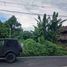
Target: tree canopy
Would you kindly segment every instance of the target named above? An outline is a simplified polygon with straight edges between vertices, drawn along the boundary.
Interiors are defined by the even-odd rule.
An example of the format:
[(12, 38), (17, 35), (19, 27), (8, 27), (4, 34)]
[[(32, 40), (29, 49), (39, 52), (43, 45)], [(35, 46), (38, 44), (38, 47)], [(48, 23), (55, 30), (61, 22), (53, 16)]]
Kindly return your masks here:
[[(0, 20), (0, 34), (3, 34), (1, 35), (0, 36), (0, 37), (5, 38), (3, 37), (8, 38), (20, 38), (21, 36), (19, 35), (23, 32), (23, 28), (22, 30), (21, 25), (17, 20), (15, 16), (12, 16), (12, 17), (7, 20), (8, 21), (2, 22)], [(5, 37), (5, 35), (6, 35), (6, 36)]]
[(49, 15), (48, 18), (46, 14), (45, 13), (42, 20), (39, 14), (38, 17), (38, 19), (36, 19), (37, 23), (37, 26), (34, 26), (35, 29), (34, 32), (35, 33), (37, 38), (43, 36), (44, 38), (44, 39), (54, 42), (56, 42), (57, 38), (58, 33), (59, 35), (59, 30), (62, 25), (63, 22), (67, 20), (66, 19), (64, 20), (63, 20), (59, 18), (58, 17), (58, 13), (54, 12), (51, 18)]

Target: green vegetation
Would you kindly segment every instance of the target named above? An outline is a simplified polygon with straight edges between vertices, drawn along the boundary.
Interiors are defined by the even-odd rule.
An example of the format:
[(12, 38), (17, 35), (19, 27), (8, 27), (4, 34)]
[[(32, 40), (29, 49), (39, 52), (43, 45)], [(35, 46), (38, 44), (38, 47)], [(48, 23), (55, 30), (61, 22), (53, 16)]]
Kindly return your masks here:
[(20, 35), (22, 34), (23, 30), (21, 27), (21, 25), (17, 20), (15, 16), (12, 16), (12, 17), (8, 19), (8, 20), (4, 22), (0, 22), (0, 38), (16, 38), (20, 39), (22, 37)]
[(38, 37), (43, 36), (45, 40), (46, 40), (56, 43), (57, 41), (57, 35), (59, 35), (59, 30), (62, 26), (62, 23), (67, 20), (58, 19), (58, 13), (54, 12), (51, 18), (49, 15), (48, 18), (46, 14), (45, 13), (42, 20), (40, 16), (39, 15), (37, 20), (36, 18), (37, 23), (37, 27), (35, 26), (34, 25), (35, 30), (34, 31), (35, 39), (37, 39), (36, 42), (37, 40), (38, 42)]
[(24, 43), (23, 48), (23, 55), (26, 56), (55, 56), (64, 55), (64, 51), (65, 52), (63, 48), (63, 47), (57, 45), (49, 41), (45, 41), (44, 44), (39, 43), (35, 41), (32, 39), (28, 39), (23, 42)]
[[(23, 48), (23, 52), (24, 56), (51, 56), (58, 55), (56, 56), (61, 55), (67, 55), (67, 51), (66, 53), (67, 49), (66, 51), (61, 45), (60, 47), (57, 43), (56, 45), (57, 42), (58, 44), (57, 37), (59, 34), (59, 30), (62, 26), (62, 24), (65, 20), (66, 22), (66, 20), (59, 19), (58, 17), (58, 13), (54, 12), (52, 18), (51, 17), (47, 17), (45, 13), (42, 20), (40, 16), (39, 15), (37, 20), (36, 18), (37, 24), (38, 25), (33, 27), (35, 28), (34, 31), (28, 33), (27, 35), (25, 34), (26, 37), (24, 39), (23, 45), (24, 43)], [(31, 38), (28, 34), (31, 34), (32, 36)]]
[(62, 24), (65, 20), (66, 22), (66, 20), (59, 19), (58, 17), (58, 13), (54, 12), (52, 16), (53, 17), (48, 16), (45, 14), (44, 13), (43, 20), (38, 14), (38, 19), (36, 19), (37, 23), (37, 26), (34, 26), (34, 31), (23, 31), (23, 28), (22, 28), (20, 23), (18, 22), (15, 16), (13, 16), (7, 20), (8, 21), (2, 22), (0, 20), (0, 38), (17, 38), (22, 44), (23, 42), (22, 49), (23, 51), (21, 55), (24, 56), (51, 56), (58, 55), (56, 56), (63, 55), (67, 55), (67, 49), (66, 49), (60, 45), (58, 45), (57, 37), (59, 34), (59, 30), (62, 26)]

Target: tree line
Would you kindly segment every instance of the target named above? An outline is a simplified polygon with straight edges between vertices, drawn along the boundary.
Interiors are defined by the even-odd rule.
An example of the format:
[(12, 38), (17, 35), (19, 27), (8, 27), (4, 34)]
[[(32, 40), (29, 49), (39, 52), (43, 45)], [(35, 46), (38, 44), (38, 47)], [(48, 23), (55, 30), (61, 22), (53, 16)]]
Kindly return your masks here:
[(37, 26), (34, 26), (34, 31), (30, 30), (32, 31), (24, 31), (22, 27), (21, 26), (21, 25), (17, 20), (15, 16), (10, 17), (7, 21), (4, 22), (0, 21), (0, 38), (17, 38), (22, 44), (23, 42), (22, 48), (23, 52), (21, 54), (22, 57), (23, 55), (26, 56), (48, 56), (52, 55), (50, 56), (57, 55), (67, 55), (67, 50), (65, 50), (65, 48), (59, 45), (57, 45), (57, 41), (58, 43), (57, 39), (59, 36), (60, 35), (59, 30), (62, 26), (63, 22), (67, 20), (65, 19), (66, 20), (62, 20), (62, 19), (58, 17), (58, 13), (56, 12), (54, 12), (52, 16), (47, 16), (47, 14), (44, 14), (42, 19), (40, 15), (38, 15), (38, 18), (34, 20), (38, 21), (37, 22)]
[(35, 40), (37, 42), (43, 40), (47, 40), (52, 42), (56, 42), (57, 41), (57, 37), (59, 34), (59, 30), (62, 26), (62, 24), (65, 20), (66, 22), (66, 20), (67, 19), (63, 20), (60, 18), (58, 18), (58, 13), (56, 12), (55, 11), (51, 17), (49, 15), (47, 18), (47, 14), (44, 14), (42, 19), (39, 14), (37, 19), (35, 19), (37, 22), (37, 26), (34, 26), (34, 31), (23, 31), (23, 27), (22, 29), (21, 25), (17, 20), (15, 16), (13, 16), (6, 21), (4, 22), (0, 21), (0, 38), (17, 38), (23, 40), (27, 40), (25, 39), (31, 38)]
[(23, 36), (23, 50), (22, 57), (23, 55), (26, 56), (56, 56), (67, 55), (67, 49), (66, 49), (61, 45), (59, 43), (57, 39), (59, 37), (60, 33), (60, 28), (61, 28), (64, 21), (67, 21), (65, 20), (67, 19), (63, 20), (62, 19), (58, 17), (58, 13), (56, 12), (54, 12), (52, 16), (48, 16), (45, 14), (44, 14), (42, 19), (40, 15), (38, 15), (38, 18), (34, 20), (38, 21), (37, 22), (37, 26), (34, 26), (34, 31), (29, 31), (31, 32), (27, 31), (22, 32), (24, 33)]
[[(34, 20), (38, 21), (37, 22), (37, 26), (34, 26), (34, 31), (28, 32), (30, 31), (26, 31), (23, 33), (25, 33), (23, 37), (25, 38), (23, 39), (26, 39), (31, 38), (35, 40), (36, 42), (41, 41), (47, 40), (53, 42), (54, 43), (59, 42), (57, 40), (60, 34), (60, 29), (62, 26), (63, 22), (67, 21), (67, 19), (61, 20), (63, 19), (59, 18), (59, 16), (57, 12), (53, 12), (53, 15), (51, 16), (47, 16), (47, 14), (44, 14), (42, 19), (40, 15), (38, 15), (38, 18)], [(26, 35), (25, 36), (25, 34), (26, 34)], [(30, 37), (30, 35), (31, 35), (31, 36)]]

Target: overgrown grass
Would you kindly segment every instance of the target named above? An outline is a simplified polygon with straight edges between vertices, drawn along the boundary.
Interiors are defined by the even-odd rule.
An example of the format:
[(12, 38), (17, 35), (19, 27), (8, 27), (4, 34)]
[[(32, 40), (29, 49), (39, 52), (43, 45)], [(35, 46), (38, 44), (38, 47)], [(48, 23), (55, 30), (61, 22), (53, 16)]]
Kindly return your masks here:
[(23, 40), (23, 44), (22, 48), (23, 52), (22, 51), (22, 56), (58, 56), (67, 55), (67, 51), (61, 46), (55, 44), (49, 41), (47, 41), (45, 40), (43, 44), (40, 43), (35, 41), (32, 39), (28, 39), (24, 41)]

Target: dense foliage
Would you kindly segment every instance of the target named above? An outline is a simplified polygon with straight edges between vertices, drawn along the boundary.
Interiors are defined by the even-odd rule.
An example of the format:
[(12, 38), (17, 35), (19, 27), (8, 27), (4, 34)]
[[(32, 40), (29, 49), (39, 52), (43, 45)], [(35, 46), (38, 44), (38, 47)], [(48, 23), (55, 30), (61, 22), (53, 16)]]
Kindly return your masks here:
[(2, 22), (0, 20), (0, 38), (18, 38), (18, 40), (22, 43), (23, 42), (22, 48), (23, 52), (22, 53), (22, 57), (23, 55), (26, 56), (47, 56), (52, 55), (50, 56), (57, 55), (67, 55), (67, 49), (66, 51), (63, 47), (56, 44), (55, 44), (57, 41), (57, 37), (59, 34), (59, 30), (62, 26), (62, 24), (65, 20), (66, 22), (66, 20), (59, 19), (58, 17), (58, 13), (54, 12), (51, 18), (49, 15), (49, 17), (45, 14), (44, 13), (43, 20), (38, 14), (38, 19), (36, 19), (37, 23), (37, 26), (34, 26), (34, 31), (24, 31), (22, 27), (21, 26), (21, 25), (17, 20), (15, 16), (13, 16), (7, 20), (8, 21)]
[(39, 43), (35, 41), (32, 39), (28, 39), (24, 41), (23, 44), (23, 55), (26, 56), (52, 56), (56, 55), (56, 56), (60, 55), (64, 55), (64, 51), (63, 47), (59, 46), (58, 46), (55, 44), (51, 42), (47, 41), (44, 42), (44, 44)]
[(58, 13), (54, 12), (51, 18), (49, 15), (48, 18), (46, 14), (45, 13), (42, 20), (40, 16), (39, 15), (37, 20), (36, 18), (37, 24), (37, 26), (34, 26), (35, 29), (33, 33), (34, 33), (35, 37), (37, 40), (35, 41), (38, 41), (38, 37), (42, 36), (45, 37), (43, 38), (47, 40), (55, 43), (57, 40), (57, 35), (59, 35), (59, 30), (61, 27), (63, 22), (67, 20), (58, 19)]
[(22, 34), (23, 30), (21, 27), (21, 25), (17, 20), (15, 16), (12, 16), (12, 17), (8, 19), (8, 20), (4, 22), (0, 22), (0, 38), (20, 38), (21, 36), (20, 35)]
[(27, 31), (23, 31), (23, 35), (22, 33), (23, 36), (22, 36), (24, 40), (31, 38), (32, 38), (33, 35), (32, 32)]

